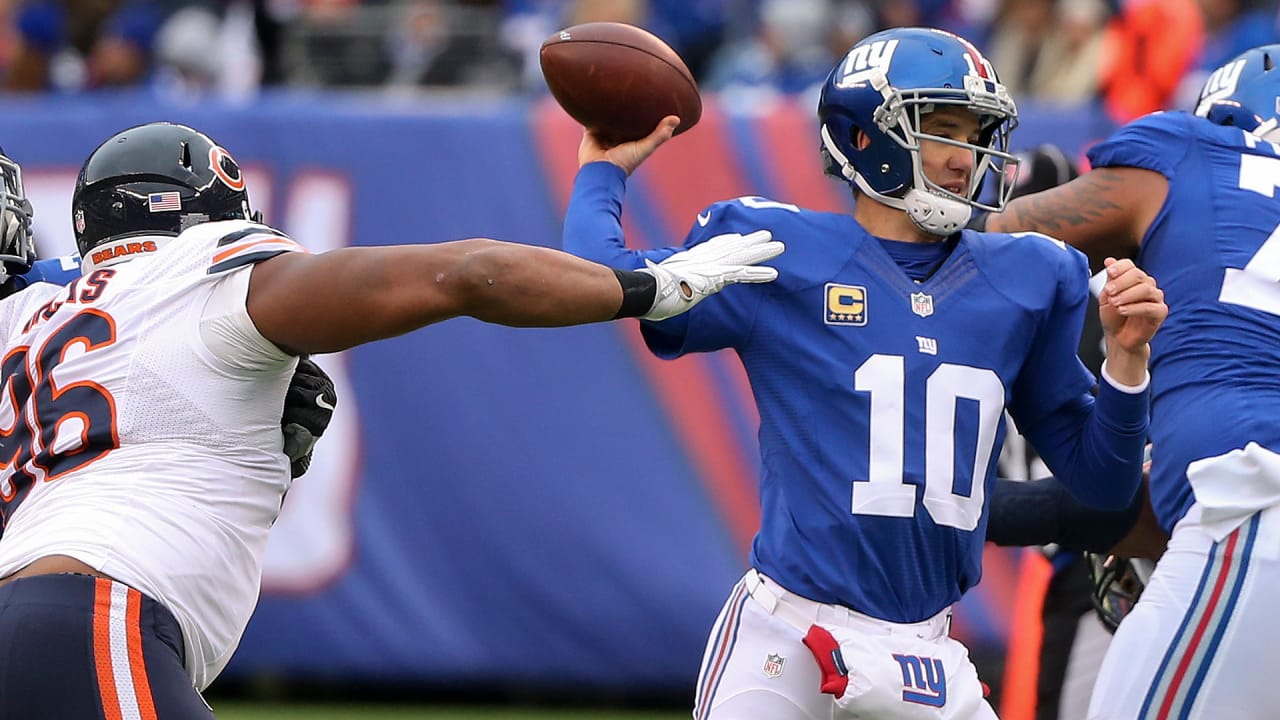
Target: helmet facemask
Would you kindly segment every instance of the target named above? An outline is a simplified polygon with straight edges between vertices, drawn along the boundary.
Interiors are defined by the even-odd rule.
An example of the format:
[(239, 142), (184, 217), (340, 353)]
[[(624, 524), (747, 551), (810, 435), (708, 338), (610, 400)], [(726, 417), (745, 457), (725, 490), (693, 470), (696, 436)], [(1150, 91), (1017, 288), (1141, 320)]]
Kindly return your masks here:
[(24, 272), (29, 269), (35, 255), (31, 226), (32, 220), (32, 207), (25, 194), (20, 166), (0, 152), (0, 269), (0, 282), (9, 274)]
[(1091, 599), (1099, 619), (1108, 630), (1114, 633), (1123, 619), (1133, 610), (1150, 580), (1154, 567), (1154, 561), (1142, 559), (1131, 559), (1117, 556), (1086, 553), (1090, 577), (1095, 587)]

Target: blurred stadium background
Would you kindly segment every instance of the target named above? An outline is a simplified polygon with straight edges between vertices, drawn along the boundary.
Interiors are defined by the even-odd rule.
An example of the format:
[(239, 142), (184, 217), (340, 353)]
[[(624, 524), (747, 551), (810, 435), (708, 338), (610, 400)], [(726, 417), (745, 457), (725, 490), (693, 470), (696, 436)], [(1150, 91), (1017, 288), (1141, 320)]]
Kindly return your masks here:
[[(483, 235), (557, 247), (580, 132), (546, 95), (535, 61), (537, 46), (557, 28), (589, 20), (626, 20), (649, 27), (684, 54), (706, 92), (702, 124), (659, 153), (632, 179), (626, 213), (628, 237), (637, 247), (677, 243), (703, 204), (732, 196), (760, 195), (830, 211), (850, 208), (845, 186), (821, 177), (813, 113), (814, 87), (845, 47), (881, 26), (918, 23), (949, 27), (979, 41), (1014, 90), (1022, 112), (1015, 150), (1053, 141), (1074, 156), (1136, 112), (1185, 105), (1202, 72), (1245, 47), (1277, 40), (1275, 2), (1052, 0), (516, 0), (486, 2), (305, 0), (0, 0), (0, 143), (25, 167), (42, 257), (72, 251), (68, 198), (80, 163), (103, 138), (129, 125), (164, 119), (196, 125), (227, 146), (247, 169), (251, 196), (270, 221), (315, 251), (352, 244), (430, 242)], [(634, 322), (559, 330), (515, 330), (458, 320), (320, 361), (338, 380), (340, 407), (309, 474), (294, 485), (272, 538), (262, 601), (235, 659), (208, 695), (221, 718), (687, 718), (705, 636), (728, 590), (741, 574), (755, 522), (756, 417), (738, 361), (720, 354), (659, 363), (642, 350)], [(1017, 594), (1022, 554), (989, 547), (982, 584), (958, 608), (955, 625), (998, 699), (1008, 645), (1028, 611)], [(1159, 54), (1161, 63), (1138, 63), (1134, 53)]]

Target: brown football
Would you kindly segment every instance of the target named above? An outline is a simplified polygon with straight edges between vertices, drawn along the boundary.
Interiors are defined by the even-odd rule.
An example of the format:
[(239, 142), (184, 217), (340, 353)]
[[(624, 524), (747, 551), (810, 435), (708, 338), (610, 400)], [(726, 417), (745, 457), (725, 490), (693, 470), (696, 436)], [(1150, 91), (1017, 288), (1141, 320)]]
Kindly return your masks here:
[(540, 64), (549, 89), (562, 108), (573, 118), (611, 144), (642, 138), (650, 133), (664, 116), (675, 115), (681, 119), (675, 134), (686, 131), (697, 123), (701, 115), (701, 100), (694, 78), (679, 55), (660, 38), (639, 27), (616, 22), (598, 22), (578, 25), (561, 30), (543, 43), (540, 50)]

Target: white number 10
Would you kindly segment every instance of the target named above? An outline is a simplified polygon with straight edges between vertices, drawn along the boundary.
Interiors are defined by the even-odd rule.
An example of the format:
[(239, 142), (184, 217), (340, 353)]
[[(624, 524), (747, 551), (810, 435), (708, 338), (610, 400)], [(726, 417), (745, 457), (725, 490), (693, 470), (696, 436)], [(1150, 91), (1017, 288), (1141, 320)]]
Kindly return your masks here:
[[(985, 499), (985, 480), (995, 443), (997, 426), (1003, 411), (1004, 388), (998, 376), (989, 369), (943, 363), (927, 378), (924, 437), (925, 469), (923, 505), (936, 524), (971, 531), (977, 527)], [(903, 356), (876, 354), (867, 359), (854, 374), (855, 390), (870, 394), (870, 439), (868, 479), (853, 482), (851, 510), (853, 514), (911, 518), (915, 513), (917, 486), (903, 481), (905, 449), (905, 373)], [(960, 397), (978, 402), (979, 428), (974, 455), (972, 488), (967, 496), (954, 493), (955, 422), (957, 402)]]

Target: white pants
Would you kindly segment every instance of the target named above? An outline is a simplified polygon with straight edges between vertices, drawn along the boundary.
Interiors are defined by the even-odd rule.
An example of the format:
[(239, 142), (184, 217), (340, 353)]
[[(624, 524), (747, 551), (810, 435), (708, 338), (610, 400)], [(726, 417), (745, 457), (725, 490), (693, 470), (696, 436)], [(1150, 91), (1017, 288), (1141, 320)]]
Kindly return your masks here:
[[(842, 606), (817, 603), (789, 592), (767, 577), (752, 569), (735, 587), (711, 632), (699, 677), (693, 716), (696, 720), (849, 720), (874, 717), (878, 720), (995, 720), (996, 716), (984, 699), (982, 685), (963, 645), (948, 636), (950, 611), (915, 624), (896, 624), (862, 615)], [(803, 641), (812, 632), (834, 641), (829, 652), (838, 658), (824, 657), (827, 669), (824, 673), (814, 652)], [(844, 689), (839, 695), (821, 690), (825, 680), (838, 682)], [(833, 677), (832, 668), (848, 671)]]
[(1249, 720), (1280, 717), (1280, 682), (1273, 671), (1280, 642), (1280, 506), (1246, 516), (1242, 524), (1224, 536), (1219, 527), (1204, 525), (1198, 504), (1175, 527), (1168, 548), (1135, 608), (1122, 622), (1103, 662), (1088, 711), (1090, 720), (1222, 719)]

